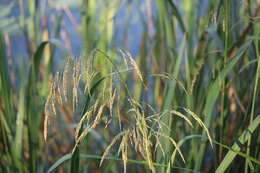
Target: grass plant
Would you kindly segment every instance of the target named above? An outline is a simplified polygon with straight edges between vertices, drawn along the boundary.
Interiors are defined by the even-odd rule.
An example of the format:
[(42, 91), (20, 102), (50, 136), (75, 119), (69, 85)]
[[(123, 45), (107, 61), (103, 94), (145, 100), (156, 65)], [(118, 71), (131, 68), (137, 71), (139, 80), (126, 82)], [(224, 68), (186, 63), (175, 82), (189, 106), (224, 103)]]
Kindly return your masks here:
[[(36, 0), (20, 0), (0, 5), (0, 172), (69, 172), (73, 173), (84, 172), (243, 172), (260, 172), (260, 114), (259, 79), (260, 75), (259, 32), (260, 1), (249, 0), (245, 1), (229, 0), (198, 0), (188, 1), (166, 0), (125, 1), (115, 0), (79, 0), (79, 26), (75, 30), (80, 37), (80, 57), (73, 57), (67, 45), (74, 38), (67, 38), (64, 22), (70, 8), (64, 6), (67, 2), (60, 0), (62, 5), (48, 14), (47, 7), (51, 2), (46, 0), (46, 4)], [(134, 33), (129, 33), (132, 21), (141, 21), (139, 28), (143, 28), (139, 42)], [(13, 39), (18, 35), (22, 36), (22, 42), (25, 54), (15, 49)], [(131, 45), (128, 39), (133, 37), (139, 49), (131, 54), (124, 45)], [(116, 26), (121, 9), (127, 9), (127, 13), (123, 18), (127, 20)], [(123, 36), (122, 44), (116, 39), (122, 30)], [(15, 7), (18, 11), (18, 17), (13, 16), (12, 11)], [(70, 18), (74, 17), (72, 12)]]

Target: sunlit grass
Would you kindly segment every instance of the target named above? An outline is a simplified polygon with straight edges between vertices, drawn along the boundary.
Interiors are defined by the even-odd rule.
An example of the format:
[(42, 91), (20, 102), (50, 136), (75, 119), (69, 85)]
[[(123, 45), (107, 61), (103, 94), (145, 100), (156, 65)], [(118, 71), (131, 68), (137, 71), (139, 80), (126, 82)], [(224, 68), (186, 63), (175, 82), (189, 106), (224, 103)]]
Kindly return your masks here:
[[(159, 0), (131, 1), (107, 0), (103, 1), (89, 0), (81, 0), (79, 26), (75, 26), (81, 41), (80, 57), (69, 57), (72, 53), (65, 48), (70, 40), (64, 30), (64, 17), (69, 15), (69, 8), (60, 6), (55, 13), (47, 15), (47, 11), (40, 11), (40, 2), (33, 0), (26, 1), (20, 0), (0, 8), (0, 172), (95, 172), (260, 172), (260, 146), (259, 125), (260, 121), (259, 78), (260, 72), (259, 35), (260, 27), (259, 23), (260, 7), (259, 1), (218, 0), (214, 1), (189, 1)], [(143, 29), (139, 49), (134, 57), (123, 45), (118, 43), (115, 38), (119, 28), (124, 34), (124, 44), (128, 44), (128, 37), (136, 39), (134, 35), (127, 35), (131, 20), (140, 20), (143, 25), (135, 26)], [(25, 42), (17, 44), (24, 45), (25, 55), (11, 47), (10, 38), (18, 33), (23, 36)], [(117, 13), (127, 7), (124, 25), (116, 26)], [(19, 7), (19, 15), (15, 20), (10, 11), (15, 7)], [(134, 10), (136, 19), (129, 13)], [(15, 58), (14, 53), (22, 55)], [(51, 24), (45, 21), (50, 19)], [(18, 60), (23, 56), (24, 60)]]

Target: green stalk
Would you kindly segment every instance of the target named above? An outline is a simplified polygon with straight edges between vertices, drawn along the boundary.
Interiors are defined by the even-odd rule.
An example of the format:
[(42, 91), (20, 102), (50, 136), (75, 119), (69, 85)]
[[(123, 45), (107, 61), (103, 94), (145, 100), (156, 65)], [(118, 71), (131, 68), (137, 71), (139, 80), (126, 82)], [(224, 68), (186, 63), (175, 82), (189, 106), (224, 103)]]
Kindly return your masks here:
[[(23, 141), (24, 127), (25, 112), (26, 108), (25, 104), (26, 84), (26, 80), (24, 76), (25, 75), (21, 75), (20, 80), (21, 78), (20, 85), (21, 85), (20, 88), (19, 96), (18, 109), (16, 124), (16, 132), (15, 141), (14, 141), (17, 157), (20, 161), (22, 158), (22, 150), (23, 144), (22, 139)], [(21, 74), (25, 74), (25, 66), (22, 67), (24, 67)]]
[[(165, 99), (163, 105), (162, 110), (171, 110), (173, 106), (173, 99), (175, 92), (176, 87), (177, 85), (177, 81), (173, 80), (171, 82), (170, 80), (165, 91)], [(180, 48), (179, 55), (178, 55), (176, 63), (173, 69), (174, 69), (174, 72), (172, 74), (173, 77), (177, 79), (178, 79), (179, 74), (180, 70), (181, 59), (182, 60), (185, 49), (185, 35), (180, 46)], [(161, 133), (167, 135), (167, 136), (171, 136), (171, 131), (167, 130), (169, 129), (167, 128), (172, 129), (172, 116), (163, 116), (162, 121), (169, 127), (163, 127)], [(166, 153), (170, 152), (172, 147), (170, 141), (165, 141), (165, 139), (162, 139), (161, 142), (164, 147)], [(157, 162), (160, 161), (160, 163), (163, 159), (163, 163), (166, 163), (169, 158), (163, 158), (162, 152), (161, 154), (159, 151), (156, 157), (157, 157)]]
[(37, 33), (36, 28), (36, 0), (29, 0), (28, 3), (29, 19), (27, 27), (27, 32), (29, 37), (30, 45), (29, 44), (30, 49), (28, 50), (30, 50), (29, 55), (30, 55), (35, 51), (36, 47), (36, 31)]
[[(207, 128), (210, 128), (212, 120), (212, 114), (214, 110), (214, 106), (219, 96), (221, 90), (221, 86), (220, 84), (223, 79), (227, 76), (237, 63), (244, 52), (248, 47), (250, 45), (251, 41), (248, 41), (246, 44), (239, 49), (237, 55), (233, 57), (231, 61), (227, 63), (226, 67), (223, 69), (222, 70), (217, 78), (210, 86), (207, 93), (206, 100), (206, 104), (203, 111), (205, 118), (205, 124)], [(203, 143), (202, 145), (201, 143), (199, 150), (196, 160), (195, 166), (195, 170), (199, 170), (201, 167), (203, 160), (205, 152), (206, 146), (207, 145)]]
[[(44, 82), (43, 87), (43, 93), (47, 95), (47, 94), (49, 91), (49, 90), (48, 86), (50, 77), (52, 73), (55, 68), (54, 67), (55, 63), (54, 62), (54, 58), (57, 47), (53, 45), (50, 45), (50, 57), (45, 59), (48, 62), (45, 62)], [(58, 39), (60, 34), (63, 18), (64, 12), (60, 12), (62, 13), (58, 15), (57, 22), (55, 19), (54, 32), (54, 39), (52, 40)]]
[(25, 21), (24, 8), (24, 0), (19, 0), (18, 4), (19, 2), (19, 12), (20, 10), (19, 19), (19, 24), (22, 29), (24, 29), (25, 25)]
[[(229, 27), (230, 29), (229, 20), (229, 14), (230, 4), (229, 0), (225, 0), (224, 5), (225, 16), (224, 25), (225, 34), (224, 49), (224, 63), (223, 67), (225, 68), (226, 66), (228, 55), (229, 36)], [(224, 132), (225, 128), (224, 122), (225, 116), (225, 97), (226, 85), (226, 81), (225, 83), (226, 78), (223, 78), (222, 84), (221, 101), (220, 121), (220, 132), (219, 136), (220, 138), (220, 142), (223, 143)], [(220, 147), (219, 156), (221, 158), (223, 149), (221, 148)]]
[[(174, 49), (174, 40), (173, 32), (174, 34), (173, 26), (170, 25), (170, 17), (167, 13), (167, 2), (165, 1), (157, 0), (156, 3), (158, 10), (159, 33), (160, 41), (162, 41), (166, 47), (169, 47), (169, 49), (175, 50)], [(162, 109), (163, 110), (172, 108), (172, 104), (174, 92), (176, 86), (176, 82), (175, 81), (171, 81), (166, 84), (167, 87), (164, 88), (164, 97)], [(164, 148), (166, 153), (170, 152), (171, 147), (169, 146), (171, 145), (169, 141), (165, 141), (165, 139), (161, 139), (161, 142)], [(163, 153), (159, 150), (156, 154), (156, 161), (159, 162), (163, 161), (165, 163), (167, 162), (167, 158), (163, 158)], [(162, 120), (171, 130), (171, 126), (172, 120), (171, 116), (164, 116)], [(170, 132), (167, 128), (163, 128), (161, 133), (166, 134), (164, 135), (170, 136)], [(160, 57), (159, 63), (161, 60), (164, 64), (167, 61), (165, 57)], [(179, 64), (177, 64), (176, 67), (175, 71), (179, 72)], [(168, 56), (170, 54), (172, 59), (172, 52), (167, 52)], [(177, 74), (173, 74), (174, 77), (177, 78)], [(160, 170), (164, 172), (164, 169)], [(167, 48), (166, 49), (165, 51), (167, 51)]]
[[(110, 53), (109, 48), (110, 44), (111, 45), (113, 37), (114, 21), (114, 17), (117, 9), (116, 7), (118, 6), (118, 2), (116, 1), (105, 0), (101, 6), (100, 8), (102, 9), (100, 14), (98, 15), (99, 17), (98, 23), (96, 27), (98, 28), (96, 28), (99, 32), (97, 39), (98, 40), (97, 43), (96, 48), (100, 49), (101, 51), (106, 52), (106, 54), (110, 55), (113, 53)], [(97, 60), (96, 62), (99, 67), (103, 76), (109, 73), (112, 66), (108, 65), (107, 60), (103, 58), (103, 55), (97, 55)]]
[(81, 3), (82, 4), (81, 7), (81, 33), (83, 40), (84, 52), (82, 52), (83, 54), (88, 55), (89, 55), (94, 48), (95, 47), (94, 45), (96, 36), (95, 35), (96, 28), (95, 27), (95, 20), (96, 2), (95, 0), (82, 0)]
[[(79, 151), (80, 144), (77, 144), (75, 140), (75, 144), (78, 146), (75, 146), (75, 150), (72, 153), (72, 158), (71, 162), (70, 171), (72, 173), (78, 173), (79, 171), (80, 152)], [(92, 98), (91, 96), (97, 91), (97, 88), (105, 78), (103, 77), (101, 77), (93, 86), (90, 90), (91, 91), (87, 94), (86, 99), (83, 110), (82, 109), (81, 117), (87, 112), (90, 106), (90, 102)], [(83, 130), (83, 123), (82, 126), (81, 125), (80, 130), (76, 139), (82, 134)]]
[(36, 172), (38, 156), (39, 148), (39, 131), (41, 116), (43, 112), (43, 102), (41, 102), (38, 89), (37, 87), (37, 83), (40, 73), (40, 64), (43, 57), (44, 52), (44, 48), (49, 44), (52, 44), (58, 46), (56, 42), (47, 41), (41, 43), (34, 54), (30, 65), (29, 73), (29, 77), (26, 86), (26, 91), (25, 95), (26, 99), (25, 106), (26, 104), (26, 117), (28, 129), (28, 134), (29, 152), (30, 156), (29, 161), (29, 168), (30, 172)]
[[(255, 112), (255, 108), (257, 92), (259, 80), (260, 70), (260, 60), (259, 49), (258, 38), (257, 38), (259, 35), (259, 27), (256, 27), (256, 32), (255, 30), (256, 34), (255, 33), (256, 37), (254, 41), (255, 45), (256, 53), (257, 62), (257, 66), (255, 78), (255, 82), (253, 94), (252, 103), (251, 111), (250, 116), (250, 125), (252, 124)], [(250, 135), (247, 145), (247, 155), (251, 154), (250, 153), (251, 138), (251, 136)], [(249, 162), (250, 161), (246, 160), (245, 168), (245, 172), (247, 173), (248, 171)]]
[(0, 103), (1, 101), (0, 108), (0, 120), (1, 120), (0, 124), (0, 128), (1, 132), (3, 129), (3, 134), (4, 142), (3, 140), (4, 147), (8, 153), (11, 161), (11, 163), (13, 166), (13, 171), (16, 171), (21, 169), (20, 161), (17, 157), (15, 150), (15, 146), (13, 144), (12, 146), (13, 138), (13, 132), (12, 123), (15, 119), (14, 106), (13, 107), (12, 90), (11, 81), (10, 81), (7, 62), (6, 63), (5, 45), (3, 41), (3, 36), (1, 32), (0, 33)]
[[(216, 171), (216, 173), (224, 173), (228, 167), (234, 159), (237, 154), (237, 153), (233, 151), (239, 151), (244, 144), (251, 139), (252, 135), (252, 133), (256, 130), (260, 123), (260, 116), (259, 116), (254, 119), (246, 130), (244, 130), (240, 137), (239, 137), (237, 142), (234, 143), (229, 151), (218, 167)], [(259, 162), (260, 161), (255, 159), (255, 160), (258, 164)], [(247, 156), (249, 156), (248, 153)], [(245, 159), (248, 160), (250, 159)]]
[[(62, 164), (68, 160), (72, 159), (72, 154), (66, 154), (53, 164), (49, 169), (47, 173), (49, 173), (53, 171)], [(89, 159), (93, 159), (102, 160), (103, 158), (103, 156), (96, 155), (80, 154), (80, 158)], [(146, 161), (140, 160), (128, 159), (127, 162), (129, 163), (141, 165), (148, 165), (148, 162)], [(176, 166), (171, 166), (171, 168), (179, 170), (191, 172), (195, 172), (195, 173), (197, 172), (190, 169)], [(122, 162), (123, 160), (123, 159), (116, 157), (115, 157), (109, 156), (111, 157), (104, 157), (105, 160), (115, 161), (119, 161)], [(169, 166), (168, 165), (160, 163), (154, 163), (152, 164), (156, 167), (161, 167), (165, 168)]]
[(12, 120), (14, 120), (14, 114), (12, 102), (12, 93), (11, 88), (12, 90), (11, 83), (11, 82), (8, 75), (9, 74), (8, 70), (7, 66), (8, 67), (6, 59), (5, 48), (4, 42), (3, 41), (4, 39), (2, 34), (0, 30), (0, 72), (1, 88), (1, 93), (3, 100), (3, 105), (5, 112), (8, 125), (11, 125)]

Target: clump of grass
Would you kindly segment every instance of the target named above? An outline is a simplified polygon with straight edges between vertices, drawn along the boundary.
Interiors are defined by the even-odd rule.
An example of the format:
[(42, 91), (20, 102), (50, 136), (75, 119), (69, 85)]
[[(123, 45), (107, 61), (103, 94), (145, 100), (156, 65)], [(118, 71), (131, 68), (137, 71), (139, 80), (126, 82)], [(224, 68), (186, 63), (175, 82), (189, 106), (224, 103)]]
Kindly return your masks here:
[[(100, 86), (95, 86), (95, 76), (91, 74), (98, 74), (98, 72), (86, 72), (92, 76), (84, 76), (84, 71), (78, 68), (81, 68), (79, 60), (68, 60), (72, 62), (70, 67), (67, 61), (64, 71), (61, 73), (58, 72), (51, 85), (51, 90), (45, 105), (45, 125), (44, 134), (45, 140), (48, 132), (47, 126), (51, 116), (57, 115), (55, 106), (70, 103), (73, 110), (80, 108), (74, 103), (80, 103), (80, 98), (76, 96), (78, 92), (86, 95), (87, 97), (85, 101), (87, 103), (87, 107), (85, 105), (81, 113), (81, 117), (75, 129), (75, 143), (71, 153), (74, 154), (79, 153), (81, 144), (82, 142), (92, 130), (96, 129), (101, 122), (103, 117), (106, 116), (114, 121), (118, 121), (120, 125), (116, 135), (111, 139), (111, 143), (107, 146), (100, 162), (100, 166), (111, 151), (112, 147), (119, 143), (118, 154), (121, 154), (124, 165), (124, 172), (127, 172), (127, 164), (129, 157), (130, 149), (134, 148), (136, 153), (140, 153), (141, 155), (147, 163), (148, 167), (152, 172), (156, 172), (154, 159), (154, 154), (159, 148), (164, 154), (165, 151), (161, 144), (160, 139), (163, 138), (170, 141), (171, 144), (175, 147), (184, 163), (185, 161), (184, 157), (175, 140), (171, 137), (160, 132), (161, 127), (168, 126), (162, 122), (162, 117), (166, 116), (166, 112), (156, 113), (155, 109), (150, 104), (149, 107), (153, 114), (148, 114), (142, 104), (133, 98), (130, 92), (127, 98), (129, 105), (127, 109), (123, 112), (114, 110), (120, 103), (120, 95), (116, 95), (122, 91), (113, 92), (117, 85), (128, 86), (124, 83), (110, 80), (111, 76), (116, 75), (121, 79), (121, 74), (120, 70), (116, 69), (117, 73), (112, 73), (105, 78), (99, 77), (100, 79), (104, 79), (103, 86), (106, 90), (102, 90), (102, 84), (99, 82)], [(211, 142), (208, 130), (198, 116), (189, 109), (183, 109), (192, 116), (205, 130)], [(136, 63), (129, 53), (122, 55), (127, 55), (133, 67), (132, 70), (136, 71), (141, 81), (143, 79)], [(177, 115), (185, 120), (189, 125), (193, 126), (187, 116), (179, 112), (173, 110), (169, 112)], [(109, 128), (113, 129), (118, 128), (111, 123), (99, 128)], [(69, 74), (70, 70), (75, 80), (68, 80), (66, 79)], [(123, 113), (128, 123), (120, 119)], [(110, 116), (104, 111), (109, 108)], [(95, 69), (88, 64), (87, 69)], [(73, 168), (73, 164), (70, 170), (78, 170), (78, 168)], [(113, 117), (114, 112), (119, 116)], [(71, 101), (68, 99), (71, 94)], [(90, 85), (94, 82), (94, 86)], [(78, 154), (76, 157), (81, 157)], [(74, 70), (78, 67), (77, 71)], [(84, 87), (80, 87), (82, 84)], [(85, 80), (82, 79), (86, 77)]]
[[(68, 13), (70, 18), (74, 17), (69, 8), (56, 9), (48, 15), (41, 9), (42, 4), (35, 0), (20, 1), (6, 5), (1, 3), (0, 12), (0, 159), (0, 172), (43, 172), (49, 167), (49, 171), (69, 171), (74, 173), (83, 171), (118, 172), (174, 172), (195, 172), (199, 171), (206, 172), (259, 172), (259, 118), (259, 73), (260, 69), (259, 48), (259, 23), (260, 5), (259, 1), (214, 1), (204, 0), (202, 4), (200, 1), (146, 0), (144, 6), (143, 1), (96, 0), (82, 0), (80, 12), (80, 28), (79, 32), (83, 46), (80, 52), (85, 55), (79, 58), (69, 57), (63, 51), (56, 57), (56, 47), (62, 47), (58, 40), (60, 33), (65, 39), (64, 44), (71, 41), (66, 36), (63, 16)], [(136, 56), (131, 55), (115, 36), (123, 27), (124, 45), (128, 45), (128, 38), (133, 37), (137, 46), (136, 35), (128, 32), (135, 17), (141, 21), (143, 29), (139, 49), (135, 52)], [(25, 55), (13, 50), (13, 38), (18, 33), (25, 39), (24, 43)], [(117, 12), (127, 7), (125, 25), (116, 25), (118, 18)], [(10, 13), (18, 4), (20, 16), (16, 20)], [(64, 70), (57, 70), (56, 65), (63, 67), (64, 60)], [(59, 165), (70, 159), (70, 164)], [(26, 56), (20, 62), (21, 56)], [(55, 23), (53, 28), (48, 26)]]

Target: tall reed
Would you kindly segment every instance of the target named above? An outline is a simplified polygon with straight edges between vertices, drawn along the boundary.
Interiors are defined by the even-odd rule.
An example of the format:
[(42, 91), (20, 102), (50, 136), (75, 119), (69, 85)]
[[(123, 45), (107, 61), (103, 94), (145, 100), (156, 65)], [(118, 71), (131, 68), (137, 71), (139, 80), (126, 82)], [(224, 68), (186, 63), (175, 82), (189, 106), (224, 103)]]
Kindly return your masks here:
[[(122, 1), (116, 0), (109, 1), (81, 0), (79, 10), (79, 30), (77, 30), (81, 42), (80, 57), (67, 57), (72, 53), (64, 49), (71, 38), (66, 38), (65, 17), (74, 18), (69, 8), (62, 6), (49, 13), (43, 10), (42, 2), (35, 0), (20, 0), (0, 8), (0, 161), (0, 172), (124, 172), (260, 172), (260, 165), (260, 139), (259, 132), (260, 115), (259, 84), (260, 63), (259, 50), (259, 1), (218, 0), (214, 1), (204, 0), (185, 1), (169, 0)], [(18, 32), (24, 39), (25, 55), (14, 49), (12, 39)], [(128, 38), (133, 38), (135, 44), (140, 46), (136, 53), (127, 50)], [(142, 30), (141, 39), (134, 33), (130, 33), (133, 21), (140, 21), (141, 25), (133, 27)], [(128, 9), (121, 26), (117, 24), (123, 9)], [(15, 20), (11, 13), (13, 7), (19, 7), (19, 15)], [(124, 40), (120, 44), (116, 38), (122, 31)], [(44, 1), (47, 8), (51, 1)], [(69, 3), (61, 0), (62, 5)]]

